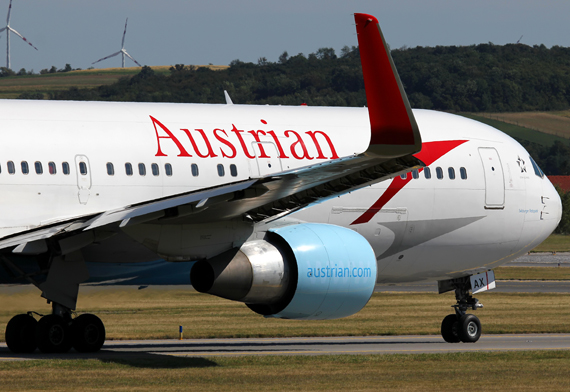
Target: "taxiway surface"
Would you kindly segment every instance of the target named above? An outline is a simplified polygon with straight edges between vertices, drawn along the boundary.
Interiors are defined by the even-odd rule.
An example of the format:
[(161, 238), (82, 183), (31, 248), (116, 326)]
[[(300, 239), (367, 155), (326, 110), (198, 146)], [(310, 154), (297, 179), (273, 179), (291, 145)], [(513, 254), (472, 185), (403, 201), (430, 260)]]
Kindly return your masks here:
[(240, 339), (147, 340), (123, 341), (107, 341), (100, 353), (90, 354), (80, 354), (73, 351), (68, 354), (11, 354), (5, 344), (0, 344), (0, 360), (16, 360), (58, 358), (98, 358), (140, 356), (150, 355), (156, 356), (201, 357), (258, 355), (326, 355), (403, 354), (508, 351), (539, 350), (570, 350), (570, 334), (522, 334), (518, 335), (483, 335), (476, 344), (448, 344), (439, 336), (381, 336), (359, 337), (333, 337)]

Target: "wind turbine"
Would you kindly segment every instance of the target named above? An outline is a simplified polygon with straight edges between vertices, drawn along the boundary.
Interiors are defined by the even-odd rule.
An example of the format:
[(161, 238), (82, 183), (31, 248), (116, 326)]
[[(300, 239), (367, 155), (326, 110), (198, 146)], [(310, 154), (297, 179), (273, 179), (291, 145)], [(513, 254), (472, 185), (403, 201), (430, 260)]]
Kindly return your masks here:
[(10, 0), (8, 13), (7, 15), (6, 26), (0, 29), (0, 33), (6, 30), (7, 36), (7, 63), (6, 67), (9, 69), (11, 68), (10, 51), (10, 32), (14, 33), (35, 49), (38, 50), (36, 47), (23, 36), (10, 26), (10, 20), (12, 4), (12, 0)]
[(139, 66), (141, 66), (133, 57), (128, 54), (124, 48), (125, 38), (127, 27), (128, 17), (126, 20), (125, 27), (122, 39), (122, 46), (121, 50), (117, 52), (105, 57), (98, 60), (92, 63), (93, 64), (97, 63), (120, 54), (122, 55), (122, 68), (126, 67), (125, 66), (125, 55), (129, 58)]

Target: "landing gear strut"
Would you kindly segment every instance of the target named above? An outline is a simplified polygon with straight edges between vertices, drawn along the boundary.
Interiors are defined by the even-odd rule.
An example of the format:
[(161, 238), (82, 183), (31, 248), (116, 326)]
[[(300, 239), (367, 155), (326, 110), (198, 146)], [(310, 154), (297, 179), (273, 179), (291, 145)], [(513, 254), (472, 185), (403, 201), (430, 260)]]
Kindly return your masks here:
[(483, 307), (476, 298), (472, 297), (469, 292), (470, 284), (468, 280), (455, 282), (455, 292), (457, 301), (456, 305), (451, 306), (455, 309), (455, 314), (451, 314), (445, 317), (441, 325), (441, 333), (444, 340), (449, 343), (459, 343), (457, 342), (472, 343), (477, 342), (481, 335), (481, 324), (479, 320), (475, 315), (465, 313), (469, 309), (475, 310)]
[(105, 339), (105, 329), (103, 324), (97, 316), (90, 314), (83, 314), (73, 319), (71, 310), (66, 308), (53, 302), (53, 314), (45, 315), (37, 322), (31, 312), (14, 316), (9, 322), (6, 328), (5, 338), (8, 348), (15, 353), (33, 353), (37, 347), (42, 353), (66, 353), (73, 347), (77, 352), (96, 352), (103, 346)]

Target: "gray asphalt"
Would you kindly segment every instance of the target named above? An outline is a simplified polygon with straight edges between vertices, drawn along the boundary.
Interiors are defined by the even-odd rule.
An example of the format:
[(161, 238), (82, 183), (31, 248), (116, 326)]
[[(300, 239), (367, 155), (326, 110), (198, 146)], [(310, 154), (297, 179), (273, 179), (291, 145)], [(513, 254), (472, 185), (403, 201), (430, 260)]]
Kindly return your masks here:
[(476, 344), (451, 344), (444, 342), (441, 336), (394, 336), (307, 338), (234, 339), (170, 340), (119, 341), (106, 342), (101, 352), (93, 354), (80, 354), (73, 351), (67, 354), (50, 355), (38, 353), (30, 354), (11, 354), (5, 344), (0, 344), (0, 360), (52, 359), (57, 358), (116, 358), (149, 356), (204, 357), (237, 356), (252, 355), (256, 356), (273, 355), (330, 355), (349, 354), (353, 355), (376, 354), (408, 354), (431, 353), (508, 351), (539, 350), (570, 350), (570, 334), (527, 334), (523, 335), (483, 335)]
[[(496, 282), (496, 288), (489, 292), (513, 293), (515, 292), (526, 293), (565, 293), (570, 292), (570, 281), (502, 281), (500, 280)], [(396, 284), (384, 285), (377, 285), (374, 292), (438, 292), (437, 282), (419, 282), (417, 283)]]
[(556, 254), (548, 253), (533, 253), (522, 256), (511, 262), (504, 265), (506, 266), (517, 266), (540, 267), (570, 267), (570, 252), (561, 252)]

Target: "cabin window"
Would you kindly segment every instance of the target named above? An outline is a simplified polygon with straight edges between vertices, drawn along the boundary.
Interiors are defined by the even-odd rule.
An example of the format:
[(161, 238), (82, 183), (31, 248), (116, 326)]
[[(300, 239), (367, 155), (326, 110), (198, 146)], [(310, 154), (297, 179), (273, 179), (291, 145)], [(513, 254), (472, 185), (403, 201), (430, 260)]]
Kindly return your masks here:
[(27, 162), (28, 161), (22, 161), (21, 164), (22, 173), (27, 175), (29, 172), (29, 166)]
[(438, 179), (443, 179), (443, 171), (441, 167), (437, 167), (436, 170), (436, 175)]
[(192, 176), (196, 177), (197, 176), (199, 175), (199, 169), (197, 164), (192, 164), (191, 167)]
[(419, 174), (418, 170), (414, 170), (413, 169), (412, 174), (413, 179), (417, 179), (419, 178)]
[(455, 171), (453, 167), (449, 167), (448, 170), (449, 178), (452, 180), (456, 179), (455, 178)]
[(131, 176), (133, 175), (133, 171), (132, 164), (130, 163), (125, 163), (125, 171), (127, 176)]
[(218, 175), (221, 177), (225, 176), (225, 170), (223, 164), (218, 164), (217, 167)]
[(159, 174), (159, 168), (158, 164), (154, 163), (151, 166), (152, 173), (154, 176), (158, 176)]
[(238, 173), (237, 172), (237, 166), (235, 164), (231, 164), (230, 167), (230, 172), (231, 176), (236, 177)]
[(109, 176), (113, 176), (115, 174), (114, 171), (114, 167), (113, 163), (109, 162), (106, 165), (107, 172)]
[(14, 173), (15, 175), (15, 166), (13, 161), (8, 161), (7, 163), (8, 173), (13, 175)]
[(55, 175), (57, 170), (56, 169), (56, 164), (53, 162), (49, 162), (48, 165), (48, 170), (50, 175)]
[(424, 170), (424, 177), (427, 179), (431, 179), (431, 169), (429, 167), (425, 167)]
[(139, 163), (138, 166), (139, 173), (141, 176), (145, 176), (146, 174), (146, 168), (144, 163)]
[(168, 176), (172, 176), (173, 173), (172, 169), (172, 165), (168, 163), (166, 163), (165, 166), (165, 174)]
[(460, 168), (460, 173), (461, 179), (466, 180), (467, 178), (467, 172), (465, 168), (463, 167)]
[(37, 161), (34, 164), (36, 174), (40, 174), (39, 175), (43, 174), (43, 168), (41, 162)]
[(63, 162), (62, 165), (62, 171), (64, 175), (69, 175), (70, 173), (70, 167), (68, 162)]
[(79, 164), (79, 168), (80, 174), (85, 176), (88, 173), (87, 168), (87, 164), (84, 162), (80, 162)]

